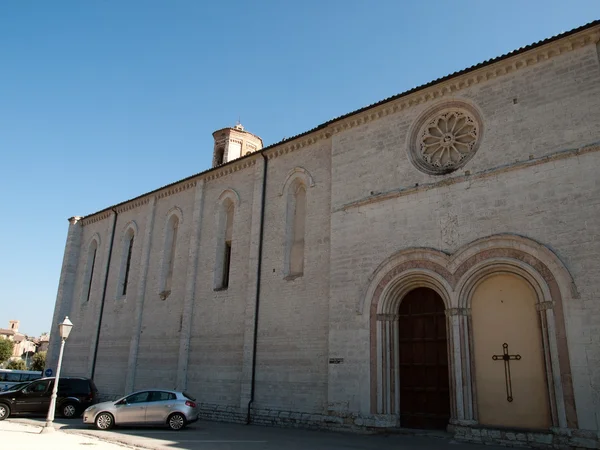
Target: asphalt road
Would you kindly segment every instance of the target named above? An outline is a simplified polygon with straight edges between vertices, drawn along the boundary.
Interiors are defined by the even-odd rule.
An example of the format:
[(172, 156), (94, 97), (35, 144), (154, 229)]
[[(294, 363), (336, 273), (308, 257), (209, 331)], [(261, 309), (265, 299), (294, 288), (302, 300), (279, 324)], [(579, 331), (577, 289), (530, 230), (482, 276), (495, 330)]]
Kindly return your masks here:
[[(418, 436), (402, 434), (384, 435), (362, 435), (346, 433), (244, 425), (202, 421), (192, 424), (180, 431), (174, 431), (164, 428), (115, 428), (110, 431), (100, 431), (89, 425), (83, 424), (81, 419), (57, 419), (56, 424), (63, 432), (90, 435), (111, 442), (155, 450), (172, 450), (176, 449), (197, 450), (351, 450), (411, 450), (415, 449), (494, 450), (506, 449), (499, 447), (459, 443), (446, 436)], [(10, 421), (42, 425), (45, 418), (14, 418)]]

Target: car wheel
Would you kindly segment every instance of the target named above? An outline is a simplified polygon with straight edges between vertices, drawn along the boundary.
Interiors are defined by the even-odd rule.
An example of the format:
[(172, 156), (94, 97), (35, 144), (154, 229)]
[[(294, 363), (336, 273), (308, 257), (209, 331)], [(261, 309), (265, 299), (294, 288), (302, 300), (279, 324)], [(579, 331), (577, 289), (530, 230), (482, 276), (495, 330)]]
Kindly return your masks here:
[(170, 429), (175, 430), (180, 430), (185, 427), (186, 423), (186, 419), (184, 415), (179, 413), (175, 413), (170, 416), (169, 417), (167, 422)]
[(5, 419), (9, 417), (11, 411), (9, 406), (3, 403), (0, 403), (0, 421)]
[(114, 423), (114, 419), (112, 415), (110, 413), (104, 412), (99, 414), (98, 414), (95, 420), (95, 424), (97, 429), (104, 430), (108, 430), (113, 427)]
[(76, 406), (72, 403), (67, 403), (61, 406), (61, 412), (63, 417), (68, 418), (72, 418), (76, 416), (77, 410)]

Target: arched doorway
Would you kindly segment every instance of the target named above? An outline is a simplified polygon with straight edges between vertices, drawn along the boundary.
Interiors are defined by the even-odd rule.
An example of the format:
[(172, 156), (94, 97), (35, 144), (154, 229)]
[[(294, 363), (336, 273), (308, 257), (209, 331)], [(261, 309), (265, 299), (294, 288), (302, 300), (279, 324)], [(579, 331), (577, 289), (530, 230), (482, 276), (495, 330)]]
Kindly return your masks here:
[(502, 273), (489, 276), (476, 286), (472, 299), (472, 331), (478, 418), (479, 423), (483, 425), (541, 429), (548, 429), (552, 424), (540, 319), (536, 309), (537, 299), (536, 292), (526, 280), (514, 274)]
[(398, 312), (398, 362), (400, 393), (400, 426), (408, 428), (429, 429), (445, 429), (450, 419), (450, 396), (446, 320), (444, 303), (440, 296), (432, 289), (422, 287), (410, 291), (401, 301)]

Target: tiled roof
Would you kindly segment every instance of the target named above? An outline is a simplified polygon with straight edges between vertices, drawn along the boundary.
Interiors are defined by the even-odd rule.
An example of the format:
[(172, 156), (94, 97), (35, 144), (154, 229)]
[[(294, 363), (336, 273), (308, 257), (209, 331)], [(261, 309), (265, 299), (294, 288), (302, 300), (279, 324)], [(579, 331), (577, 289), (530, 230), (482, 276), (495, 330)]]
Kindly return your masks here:
[(13, 336), (15, 334), (14, 330), (8, 329), (0, 329), (0, 334)]
[(230, 164), (252, 156), (257, 153), (262, 153), (272, 148), (327, 127), (334, 123), (365, 111), (374, 108), (416, 92), (459, 76), (525, 52), (588, 29), (600, 24), (600, 20), (594, 20), (592, 22), (571, 30), (519, 48), (515, 50), (497, 57), (490, 59), (440, 78), (369, 105), (341, 116), (335, 118), (321, 124), (307, 131), (285, 139), (265, 147), (261, 150), (226, 163), (197, 173), (185, 178), (163, 186), (128, 200), (119, 203), (112, 206), (83, 217), (85, 218), (105, 212), (109, 210), (172, 186), (192, 179), (216, 169), (220, 169)]

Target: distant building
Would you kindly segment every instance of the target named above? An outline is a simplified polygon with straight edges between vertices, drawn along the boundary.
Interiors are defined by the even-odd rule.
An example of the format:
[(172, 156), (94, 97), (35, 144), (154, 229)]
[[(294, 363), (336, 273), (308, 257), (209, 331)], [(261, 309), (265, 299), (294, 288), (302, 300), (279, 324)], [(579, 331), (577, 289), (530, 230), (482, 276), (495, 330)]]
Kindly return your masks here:
[(11, 358), (11, 360), (24, 359), (28, 362), (24, 355), (37, 352), (38, 348), (37, 341), (33, 338), (31, 338), (24, 334), (19, 332), (20, 321), (16, 320), (9, 320), (9, 329), (0, 329), (0, 338), (7, 339), (14, 343), (13, 353)]
[(46, 351), (48, 350), (49, 342), (49, 338), (50, 338), (48, 333), (43, 333), (37, 340), (37, 344), (38, 346), (37, 351), (39, 352)]

